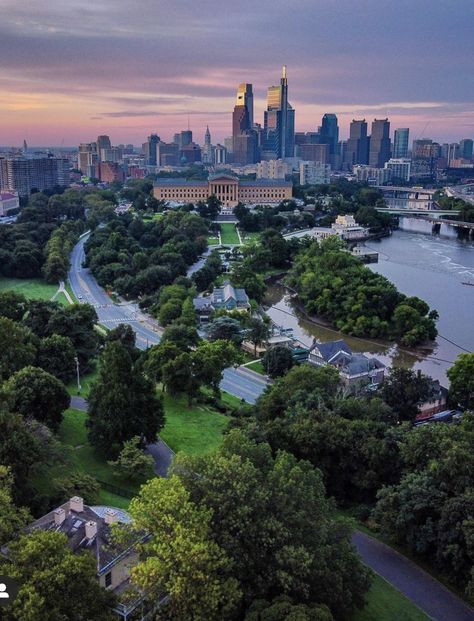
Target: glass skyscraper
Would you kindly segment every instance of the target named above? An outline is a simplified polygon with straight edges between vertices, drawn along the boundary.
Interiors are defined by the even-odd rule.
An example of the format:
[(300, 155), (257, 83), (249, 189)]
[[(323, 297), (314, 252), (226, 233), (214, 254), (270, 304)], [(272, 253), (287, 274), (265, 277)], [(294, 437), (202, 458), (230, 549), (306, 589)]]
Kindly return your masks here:
[(264, 113), (264, 142), (263, 149), (265, 159), (276, 159), (294, 156), (295, 132), (295, 112), (288, 100), (288, 84), (286, 72), (286, 66), (284, 66), (281, 80), (279, 86), (273, 86), (269, 87), (267, 95), (267, 109)]
[(394, 135), (394, 141), (392, 157), (397, 159), (402, 158), (408, 158), (409, 132), (409, 128), (400, 128), (395, 130)]

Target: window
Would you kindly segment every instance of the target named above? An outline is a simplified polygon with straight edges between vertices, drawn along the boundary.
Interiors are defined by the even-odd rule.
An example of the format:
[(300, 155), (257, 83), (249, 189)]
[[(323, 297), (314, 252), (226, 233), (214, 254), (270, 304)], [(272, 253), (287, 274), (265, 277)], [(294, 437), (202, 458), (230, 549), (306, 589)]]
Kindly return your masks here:
[(109, 573), (105, 574), (105, 588), (107, 588), (111, 586), (112, 584), (112, 572), (107, 572)]

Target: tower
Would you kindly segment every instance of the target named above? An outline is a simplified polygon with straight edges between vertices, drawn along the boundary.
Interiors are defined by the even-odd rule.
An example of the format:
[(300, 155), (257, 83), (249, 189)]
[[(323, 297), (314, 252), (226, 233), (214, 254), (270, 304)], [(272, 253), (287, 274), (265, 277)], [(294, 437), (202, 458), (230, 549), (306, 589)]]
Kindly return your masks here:
[(288, 91), (287, 68), (283, 65), (282, 75), (279, 86), (273, 86), (269, 87), (267, 95), (267, 109), (264, 114), (264, 153), (265, 159), (276, 159), (294, 156), (294, 142), (295, 112), (288, 100)]
[(375, 119), (372, 123), (372, 128), (370, 140), (369, 161), (369, 165), (376, 168), (383, 168), (385, 163), (390, 159), (390, 123), (387, 118), (385, 119)]
[(232, 124), (233, 160), (236, 163), (245, 164), (254, 163), (256, 159), (257, 138), (256, 133), (253, 129), (253, 99), (252, 84), (243, 83), (239, 85), (237, 92), (236, 103), (233, 111)]
[(394, 139), (393, 152), (392, 157), (397, 159), (402, 158), (408, 158), (409, 128), (400, 128), (395, 130), (394, 135)]

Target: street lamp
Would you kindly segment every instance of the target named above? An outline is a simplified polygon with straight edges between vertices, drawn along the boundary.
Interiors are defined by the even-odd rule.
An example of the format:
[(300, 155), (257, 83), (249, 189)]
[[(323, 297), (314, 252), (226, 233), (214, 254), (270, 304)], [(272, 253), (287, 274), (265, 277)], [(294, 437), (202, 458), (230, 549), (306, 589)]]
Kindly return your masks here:
[(77, 354), (74, 358), (76, 365), (77, 385), (78, 392), (79, 394), (81, 390), (80, 377), (80, 373), (79, 360)]

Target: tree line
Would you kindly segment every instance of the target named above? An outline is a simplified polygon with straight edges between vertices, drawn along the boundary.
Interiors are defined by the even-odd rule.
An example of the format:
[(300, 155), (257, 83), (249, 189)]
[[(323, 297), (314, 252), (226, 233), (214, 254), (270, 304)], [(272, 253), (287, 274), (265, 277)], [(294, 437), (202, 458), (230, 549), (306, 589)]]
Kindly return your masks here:
[(342, 241), (331, 237), (320, 242), (314, 242), (298, 254), (286, 280), (287, 284), (297, 291), (299, 299), (308, 313), (318, 315), (328, 320), (339, 330), (347, 334), (363, 337), (395, 339), (408, 346), (415, 346), (424, 342), (434, 340), (437, 334), (435, 322), (438, 316), (437, 312), (430, 309), (426, 302), (416, 297), (408, 297), (400, 293), (393, 284), (384, 277), (373, 272), (345, 250)]

